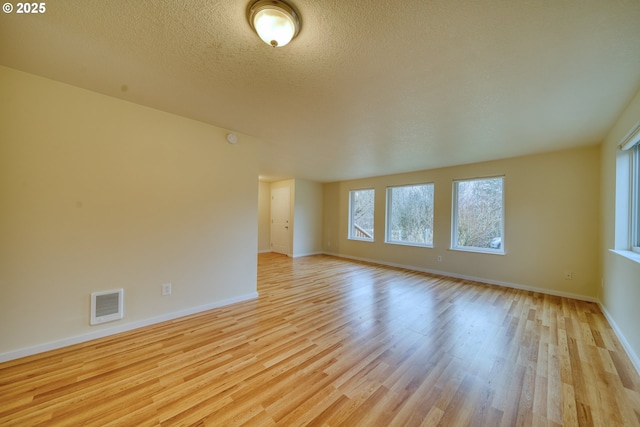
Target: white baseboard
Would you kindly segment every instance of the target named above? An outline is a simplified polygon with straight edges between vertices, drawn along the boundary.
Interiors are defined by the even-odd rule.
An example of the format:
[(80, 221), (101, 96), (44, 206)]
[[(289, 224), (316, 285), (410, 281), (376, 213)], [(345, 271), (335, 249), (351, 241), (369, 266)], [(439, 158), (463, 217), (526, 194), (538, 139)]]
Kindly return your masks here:
[[(0, 363), (80, 343), (174, 319), (244, 301), (257, 298), (258, 292), (248, 294), (196, 307), (114, 327), (86, 334), (76, 336), (10, 352), (0, 354)], [(422, 268), (409, 265), (398, 264), (328, 252), (324, 252), (294, 256), (298, 257), (325, 254), (331, 256), (383, 265), (450, 277), (524, 290), (587, 301), (597, 303), (620, 341), (636, 370), (640, 375), (640, 359), (634, 351), (610, 314), (598, 299), (570, 293), (553, 291), (546, 289), (493, 280)]]
[(295, 258), (310, 256), (317, 255), (322, 255), (325, 253), (323, 252), (311, 252), (309, 253), (295, 254), (290, 257)]
[(269, 253), (273, 252), (269, 249), (265, 249), (267, 250), (259, 250), (258, 253), (260, 254), (265, 253)]
[(8, 361), (72, 345), (124, 332), (162, 322), (171, 320), (209, 310), (240, 302), (257, 298), (259, 293), (254, 292), (252, 293), (207, 304), (138, 321), (116, 326), (85, 334), (70, 337), (27, 348), (0, 354), (0, 362)]
[(383, 265), (432, 274), (472, 281), (500, 286), (505, 287), (535, 292), (586, 301), (590, 302), (599, 303), (599, 299), (582, 295), (528, 286), (515, 283), (500, 281), (478, 277), (463, 275), (449, 272), (423, 268), (414, 266), (387, 262), (373, 259), (369, 259), (333, 253), (325, 252), (326, 255)]
[(375, 260), (349, 256), (340, 254), (325, 252), (326, 255), (383, 265), (394, 267), (403, 268), (409, 270), (422, 272), (473, 281), (501, 286), (535, 292), (580, 300), (597, 303), (620, 341), (623, 347), (636, 370), (640, 375), (640, 359), (631, 346), (613, 318), (603, 305), (599, 299), (591, 297), (546, 289), (527, 286), (506, 282), (468, 276), (447, 272), (421, 268), (413, 266), (386, 262)]
[(635, 368), (640, 376), (640, 359), (631, 346), (611, 315), (606, 309), (602, 303), (598, 302), (602, 311), (622, 345), (628, 356)]

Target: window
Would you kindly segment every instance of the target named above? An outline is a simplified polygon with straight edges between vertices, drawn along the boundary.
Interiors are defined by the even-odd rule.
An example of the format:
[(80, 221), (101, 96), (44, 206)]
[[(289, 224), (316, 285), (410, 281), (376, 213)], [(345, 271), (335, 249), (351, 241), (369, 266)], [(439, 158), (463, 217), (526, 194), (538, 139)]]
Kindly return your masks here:
[(640, 263), (640, 121), (638, 121), (620, 142), (616, 157), (615, 210), (615, 223), (614, 246), (611, 250), (616, 253), (636, 262)]
[(371, 189), (353, 190), (349, 192), (349, 239), (373, 241), (374, 237), (374, 210), (375, 190)]
[(434, 189), (434, 184), (422, 184), (420, 185), (411, 185), (387, 188), (387, 204), (386, 243), (426, 246), (433, 246), (433, 240)]
[(452, 238), (451, 247), (453, 249), (504, 254), (504, 218), (503, 177), (487, 178), (453, 181), (453, 205)]
[(636, 252), (640, 253), (640, 143), (636, 143), (632, 150), (631, 179), (631, 222), (630, 226), (631, 234), (631, 249)]

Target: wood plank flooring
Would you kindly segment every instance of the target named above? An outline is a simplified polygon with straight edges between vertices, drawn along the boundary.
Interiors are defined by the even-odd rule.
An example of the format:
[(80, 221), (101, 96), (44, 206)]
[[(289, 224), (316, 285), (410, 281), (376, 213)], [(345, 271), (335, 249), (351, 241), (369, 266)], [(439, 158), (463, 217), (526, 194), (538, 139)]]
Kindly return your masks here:
[(186, 426), (298, 426), (519, 426), (640, 426), (640, 379), (596, 304), (574, 300), (322, 256), (292, 259), (274, 254), (259, 255), (259, 299), (249, 301), (106, 338), (0, 364), (0, 425), (21, 426)]

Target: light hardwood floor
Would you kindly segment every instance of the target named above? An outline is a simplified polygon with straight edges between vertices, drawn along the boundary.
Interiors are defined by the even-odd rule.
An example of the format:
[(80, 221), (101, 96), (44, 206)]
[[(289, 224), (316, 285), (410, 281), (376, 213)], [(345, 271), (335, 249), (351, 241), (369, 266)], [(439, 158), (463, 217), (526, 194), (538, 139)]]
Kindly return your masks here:
[(226, 425), (465, 426), (555, 426), (559, 425), (640, 426), (640, 379), (596, 304), (535, 293), (320, 256), (293, 259), (273, 254), (259, 255), (258, 299), (249, 301), (79, 345), (0, 364), (0, 425), (139, 426)]

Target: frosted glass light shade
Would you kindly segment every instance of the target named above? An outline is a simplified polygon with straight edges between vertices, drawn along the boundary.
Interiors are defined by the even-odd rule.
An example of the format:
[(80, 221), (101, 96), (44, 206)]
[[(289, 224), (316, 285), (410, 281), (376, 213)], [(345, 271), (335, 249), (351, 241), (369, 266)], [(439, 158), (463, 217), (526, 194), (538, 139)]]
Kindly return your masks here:
[(289, 43), (298, 33), (300, 26), (300, 22), (297, 14), (292, 7), (283, 2), (275, 0), (271, 1), (259, 0), (251, 5), (248, 10), (248, 18), (251, 25), (262, 40), (266, 43), (274, 47), (282, 47)]

